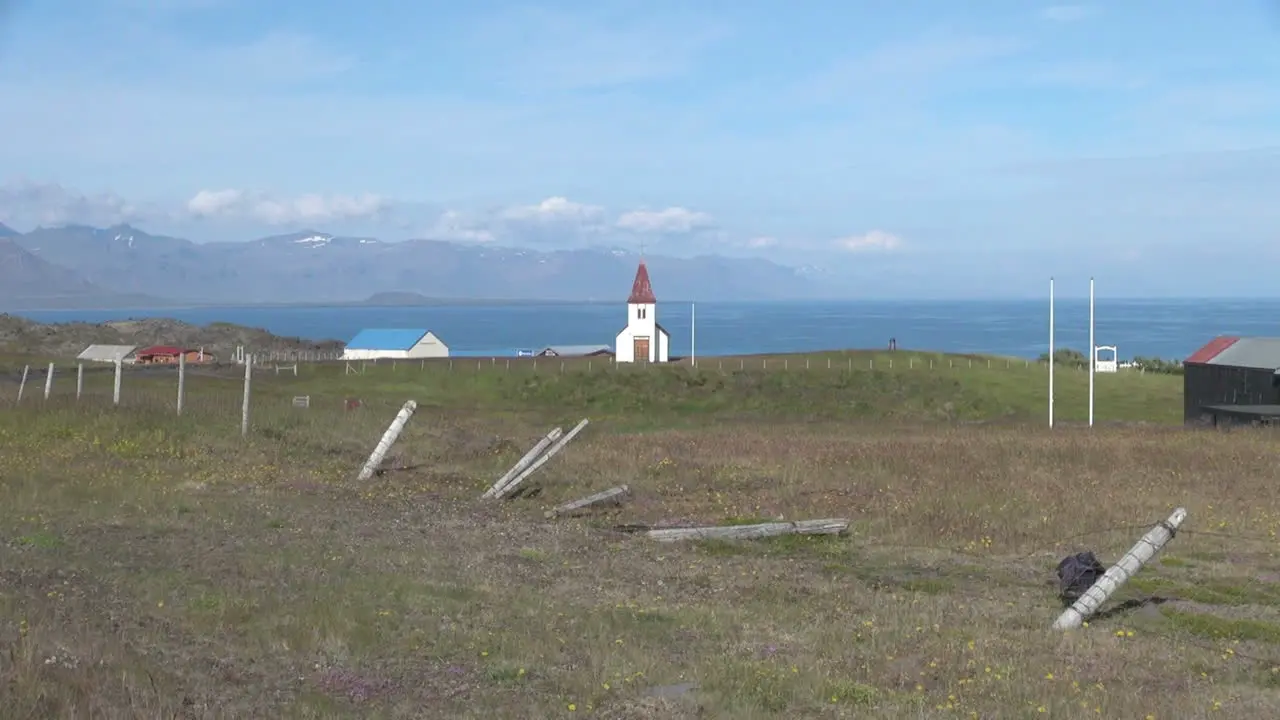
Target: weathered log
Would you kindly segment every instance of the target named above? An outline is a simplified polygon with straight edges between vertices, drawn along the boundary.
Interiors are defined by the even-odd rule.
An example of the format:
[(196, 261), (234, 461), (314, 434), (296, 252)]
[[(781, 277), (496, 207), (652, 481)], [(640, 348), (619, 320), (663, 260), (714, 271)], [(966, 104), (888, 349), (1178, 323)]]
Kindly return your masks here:
[(754, 539), (791, 534), (812, 535), (821, 535), (846, 534), (850, 520), (839, 518), (828, 519), (766, 523), (749, 525), (651, 529), (646, 534), (649, 538), (663, 542), (668, 542), (687, 539), (710, 539), (733, 540)]
[[(366, 462), (357, 475), (358, 480), (363, 481), (371, 478), (386, 454), (402, 432), (417, 406), (416, 401), (408, 400), (388, 427)], [(246, 378), (249, 377), (250, 362), (246, 361)], [(246, 400), (248, 395), (246, 389)]]
[(585, 418), (569, 432), (564, 435), (541, 456), (535, 460), (532, 464), (519, 474), (505, 486), (501, 488), (495, 493), (495, 497), (501, 498), (509, 495), (524, 481), (540, 468), (561, 450), (588, 424), (589, 420)]
[(537, 443), (514, 465), (502, 476), (483, 494), (482, 498), (493, 497), (501, 490), (515, 477), (532, 463), (550, 444), (562, 436), (562, 428), (556, 427)]
[(1187, 516), (1186, 508), (1177, 508), (1167, 519), (1149, 530), (1118, 562), (1109, 569), (1069, 608), (1060, 615), (1053, 625), (1053, 629), (1066, 630), (1078, 628), (1123, 584), (1155, 556), (1172, 538)]
[(621, 485), (556, 507), (544, 513), (546, 518), (551, 518), (602, 503), (611, 501), (615, 504), (620, 503), (629, 492), (628, 485)]

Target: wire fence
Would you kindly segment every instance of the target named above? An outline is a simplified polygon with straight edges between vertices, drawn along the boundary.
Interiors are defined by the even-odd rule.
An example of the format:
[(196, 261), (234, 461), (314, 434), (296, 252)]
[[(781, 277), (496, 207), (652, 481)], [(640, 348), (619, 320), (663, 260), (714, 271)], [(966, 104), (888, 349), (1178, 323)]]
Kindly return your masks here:
[(741, 371), (840, 370), (937, 370), (952, 369), (1023, 370), (1043, 366), (1042, 362), (1026, 359), (908, 355), (896, 356), (892, 353), (832, 356), (777, 356), (681, 358), (671, 363), (618, 363), (609, 355), (587, 357), (447, 358), (412, 360), (385, 359), (344, 361), (337, 363), (345, 374), (360, 374), (379, 369), (411, 369), (459, 372), (465, 371), (538, 372), (601, 371), (657, 371), (674, 367), (693, 367), (724, 372)]
[[(686, 359), (668, 363), (616, 363), (611, 356), (580, 357), (454, 358), (322, 361), (276, 360), (253, 357), (254, 375), (300, 378), (371, 375), (383, 376), (389, 373), (517, 373), (534, 374), (580, 372), (655, 372), (694, 367), (702, 371), (730, 372), (785, 371), (934, 371), (957, 370), (1025, 371), (1045, 367), (1043, 362), (1025, 359), (882, 353), (815, 356), (768, 356)], [(51, 373), (58, 393), (65, 393), (68, 383), (93, 383), (96, 379), (115, 375), (115, 364), (104, 362), (56, 362), (0, 367), (0, 407), (8, 400), (10, 404), (42, 395)], [(185, 368), (186, 377), (237, 378), (243, 373), (243, 363), (189, 363)], [(177, 364), (121, 365), (123, 377), (147, 379), (179, 374)], [(1083, 367), (1059, 366), (1059, 372), (1086, 371)]]
[[(1026, 359), (954, 356), (899, 352), (854, 352), (807, 356), (707, 357), (668, 363), (616, 363), (611, 356), (571, 357), (505, 357), (311, 361), (263, 359), (250, 355), (249, 412), (255, 408), (328, 411), (348, 412), (378, 401), (391, 383), (434, 382), (438, 388), (456, 382), (446, 378), (463, 375), (483, 383), (485, 376), (517, 375), (686, 372), (696, 365), (699, 372), (737, 373), (748, 372), (1041, 372), (1045, 363)], [(0, 366), (0, 408), (116, 407), (171, 408), (175, 413), (192, 412), (242, 420), (245, 409), (244, 390), (246, 365), (233, 362), (148, 365), (81, 361)], [(1059, 367), (1060, 372), (1085, 372), (1083, 368)]]
[(27, 414), (98, 415), (108, 412), (137, 421), (168, 419), (164, 422), (184, 422), (225, 432), (270, 432), (274, 429), (333, 431), (368, 424), (371, 431), (385, 426), (404, 401), (384, 392), (350, 393), (314, 382), (307, 384), (299, 369), (254, 364), (246, 379), (245, 366), (127, 367), (77, 365), (55, 366), (28, 368), (17, 373), (0, 374), (0, 410)]

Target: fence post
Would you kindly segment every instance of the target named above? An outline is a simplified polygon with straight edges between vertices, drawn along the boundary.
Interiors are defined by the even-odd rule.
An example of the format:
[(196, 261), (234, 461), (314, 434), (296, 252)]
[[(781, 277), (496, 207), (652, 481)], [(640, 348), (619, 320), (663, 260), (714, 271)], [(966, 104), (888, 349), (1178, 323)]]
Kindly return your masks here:
[(24, 367), (18, 391), (16, 404), (20, 405), (24, 392), (25, 386), (29, 372), (29, 365), (24, 366)]
[(1053, 625), (1053, 629), (1064, 630), (1077, 628), (1122, 585), (1148, 562), (1170, 541), (1187, 516), (1187, 509), (1179, 507), (1167, 519), (1154, 526), (1114, 565), (1110, 568), (1069, 608), (1062, 613)]
[(113, 397), (113, 405), (118, 406), (121, 398), (122, 372), (122, 359), (117, 358), (115, 362), (114, 374)]
[(84, 364), (82, 362), (77, 364), (76, 400), (79, 401), (82, 395), (83, 387)]
[(241, 435), (246, 437), (249, 427), (251, 388), (251, 370), (253, 362), (253, 355), (248, 353), (245, 357), (245, 367), (243, 389), (242, 411), (241, 424)]
[(45, 382), (43, 398), (46, 402), (50, 398), (55, 368), (55, 363), (49, 363)]
[(186, 364), (185, 353), (179, 356), (178, 381), (176, 408), (176, 412), (179, 416), (183, 413), (184, 399)]
[(418, 403), (408, 399), (386, 430), (357, 476), (357, 480), (364, 481), (372, 477), (388, 451), (398, 438), (416, 409)]

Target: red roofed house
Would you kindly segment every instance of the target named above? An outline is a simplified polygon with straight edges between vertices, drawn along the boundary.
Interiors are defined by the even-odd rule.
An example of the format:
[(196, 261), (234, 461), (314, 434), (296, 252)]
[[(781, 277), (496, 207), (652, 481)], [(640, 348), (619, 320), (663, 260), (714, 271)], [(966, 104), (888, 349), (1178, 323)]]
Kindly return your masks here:
[(1280, 420), (1280, 338), (1255, 338), (1220, 336), (1212, 340), (1184, 360), (1184, 423), (1188, 425), (1265, 424)]
[(158, 345), (140, 349), (135, 352), (136, 364), (177, 364), (180, 357), (185, 356), (188, 363), (209, 362), (213, 360), (212, 356), (202, 350), (185, 349), (179, 347)]
[(617, 335), (615, 361), (619, 363), (642, 362), (667, 362), (669, 358), (669, 333), (657, 323), (656, 308), (656, 298), (653, 291), (646, 264), (642, 260), (639, 264), (628, 301), (628, 325)]

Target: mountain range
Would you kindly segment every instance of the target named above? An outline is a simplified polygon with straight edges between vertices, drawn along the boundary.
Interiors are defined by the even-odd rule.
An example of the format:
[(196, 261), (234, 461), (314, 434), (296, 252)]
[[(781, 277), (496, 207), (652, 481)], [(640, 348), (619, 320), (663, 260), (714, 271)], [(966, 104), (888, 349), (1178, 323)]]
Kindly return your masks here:
[[(23, 234), (0, 224), (0, 303), (12, 307), (156, 306), (165, 304), (348, 303), (384, 293), (414, 294), (435, 300), (618, 300), (627, 297), (639, 257), (617, 247), (549, 251), (424, 239), (385, 242), (373, 238), (339, 237), (311, 229), (249, 241), (198, 243), (179, 238), (152, 234), (128, 225), (99, 228), (81, 225), (41, 228)], [(831, 295), (814, 271), (788, 267), (762, 259), (709, 256), (686, 258), (647, 256), (646, 260), (659, 297), (683, 300), (754, 300), (814, 298)]]

